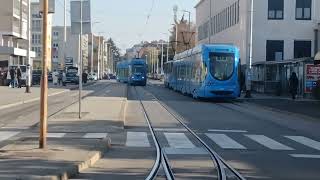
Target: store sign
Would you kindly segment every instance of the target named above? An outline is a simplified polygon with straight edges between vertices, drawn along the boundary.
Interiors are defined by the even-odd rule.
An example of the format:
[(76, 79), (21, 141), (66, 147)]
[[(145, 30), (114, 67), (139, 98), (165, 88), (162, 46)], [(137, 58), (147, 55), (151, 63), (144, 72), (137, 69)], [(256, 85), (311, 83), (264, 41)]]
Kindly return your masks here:
[(305, 70), (306, 70), (305, 75), (305, 92), (308, 93), (312, 93), (313, 89), (317, 86), (317, 82), (320, 81), (320, 65), (317, 65), (307, 64)]

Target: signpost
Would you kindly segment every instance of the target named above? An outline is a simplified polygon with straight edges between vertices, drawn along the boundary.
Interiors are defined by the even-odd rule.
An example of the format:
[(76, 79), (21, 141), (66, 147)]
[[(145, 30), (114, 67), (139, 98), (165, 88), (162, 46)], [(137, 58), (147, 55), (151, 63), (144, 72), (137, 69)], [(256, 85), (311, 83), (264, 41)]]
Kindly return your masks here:
[(71, 30), (73, 34), (75, 34), (79, 35), (80, 39), (79, 50), (79, 59), (78, 63), (79, 71), (78, 70), (79, 78), (79, 119), (81, 119), (81, 108), (82, 88), (82, 81), (83, 61), (83, 52), (82, 54), (83, 47), (83, 43), (82, 38), (83, 34), (90, 34), (91, 32), (91, 18), (90, 1), (86, 0), (82, 0), (78, 1), (71, 1)]

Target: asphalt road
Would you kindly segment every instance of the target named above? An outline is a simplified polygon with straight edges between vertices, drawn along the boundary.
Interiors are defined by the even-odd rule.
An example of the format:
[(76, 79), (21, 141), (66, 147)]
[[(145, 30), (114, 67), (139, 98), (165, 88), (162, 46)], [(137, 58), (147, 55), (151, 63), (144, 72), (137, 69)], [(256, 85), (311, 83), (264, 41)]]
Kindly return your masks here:
[[(319, 179), (320, 175), (319, 168), (320, 156), (320, 136), (318, 136), (319, 128), (319, 122), (312, 122), (285, 114), (274, 112), (258, 107), (244, 103), (234, 102), (224, 102), (196, 101), (191, 98), (165, 88), (160, 83), (152, 81), (145, 89), (154, 95), (162, 101), (174, 111), (183, 117), (185, 122), (189, 127), (197, 132), (200, 136), (206, 142), (232, 166), (248, 179), (281, 179), (291, 180), (295, 179), (304, 180)], [(313, 123), (313, 126), (305, 125), (309, 123)]]

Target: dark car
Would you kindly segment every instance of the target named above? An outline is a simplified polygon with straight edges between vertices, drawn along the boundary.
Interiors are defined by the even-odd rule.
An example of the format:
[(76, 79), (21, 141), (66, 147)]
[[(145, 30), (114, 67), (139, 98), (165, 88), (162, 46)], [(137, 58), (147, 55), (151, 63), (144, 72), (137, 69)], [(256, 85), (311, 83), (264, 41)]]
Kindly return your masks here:
[(67, 83), (79, 84), (79, 75), (78, 77), (77, 73), (66, 73), (66, 79), (65, 83), (66, 83), (69, 84)]
[(51, 82), (53, 81), (52, 73), (49, 73), (48, 76), (48, 81)]
[(116, 76), (114, 74), (110, 74), (108, 75), (110, 79), (116, 79)]
[(42, 72), (41, 70), (33, 70), (32, 73), (32, 85), (36, 85), (40, 84)]

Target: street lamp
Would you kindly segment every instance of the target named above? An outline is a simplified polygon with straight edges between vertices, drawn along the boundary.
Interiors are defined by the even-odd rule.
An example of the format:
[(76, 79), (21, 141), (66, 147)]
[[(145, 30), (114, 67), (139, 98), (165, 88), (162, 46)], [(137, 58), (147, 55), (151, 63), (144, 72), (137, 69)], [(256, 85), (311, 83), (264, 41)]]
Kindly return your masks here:
[(247, 67), (246, 74), (246, 93), (245, 97), (247, 98), (251, 98), (251, 75), (252, 65), (253, 47), (253, 19), (254, 11), (253, 13), (254, 7), (253, 0), (251, 0), (250, 18), (250, 37), (249, 54), (249, 58), (247, 58), (246, 67)]

